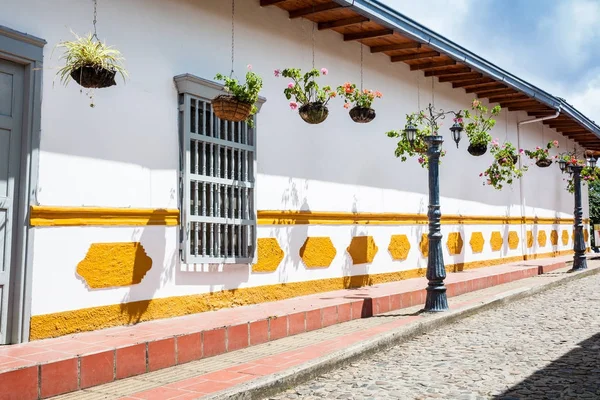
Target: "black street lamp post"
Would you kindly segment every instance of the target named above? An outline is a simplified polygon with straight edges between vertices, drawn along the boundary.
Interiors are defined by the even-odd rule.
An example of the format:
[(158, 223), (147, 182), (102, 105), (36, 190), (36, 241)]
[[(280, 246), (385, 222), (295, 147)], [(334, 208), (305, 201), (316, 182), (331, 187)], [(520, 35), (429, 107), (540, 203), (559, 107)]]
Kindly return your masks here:
[[(587, 269), (587, 260), (585, 255), (586, 247), (583, 231), (584, 227), (583, 220), (583, 214), (581, 190), (581, 173), (584, 167), (582, 165), (568, 164), (563, 160), (559, 160), (559, 166), (562, 172), (567, 172), (571, 174), (573, 178), (574, 196), (574, 241), (573, 248), (574, 252), (573, 265), (569, 272), (579, 271)], [(593, 156), (587, 159), (588, 166), (595, 169), (596, 160)]]
[[(446, 275), (442, 249), (441, 214), (439, 200), (439, 161), (442, 149), (443, 137), (438, 132), (437, 119), (444, 119), (446, 114), (454, 114), (455, 122), (450, 129), (454, 140), (457, 146), (461, 138), (460, 135), (463, 129), (462, 124), (458, 122), (462, 114), (451, 111), (446, 112), (442, 110), (435, 112), (431, 103), (427, 109), (430, 115), (422, 118), (427, 121), (431, 128), (431, 133), (423, 138), (427, 145), (428, 165), (429, 202), (428, 211), (429, 226), (428, 241), (429, 245), (426, 277), (428, 281), (426, 301), (424, 311), (439, 312), (449, 310), (444, 280)], [(405, 130), (408, 139), (413, 145), (417, 129), (414, 125), (408, 125)]]

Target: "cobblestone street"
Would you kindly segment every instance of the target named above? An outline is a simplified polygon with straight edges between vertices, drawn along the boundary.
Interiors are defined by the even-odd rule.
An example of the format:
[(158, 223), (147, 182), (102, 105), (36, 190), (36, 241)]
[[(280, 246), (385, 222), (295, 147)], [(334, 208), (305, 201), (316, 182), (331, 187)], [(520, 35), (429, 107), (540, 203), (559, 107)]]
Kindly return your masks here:
[(600, 399), (600, 292), (600, 274), (567, 283), (547, 292), (490, 311), (484, 312), (351, 364), (269, 399), (318, 399), (322, 398), (341, 399), (496, 399), (510, 400), (521, 399)]

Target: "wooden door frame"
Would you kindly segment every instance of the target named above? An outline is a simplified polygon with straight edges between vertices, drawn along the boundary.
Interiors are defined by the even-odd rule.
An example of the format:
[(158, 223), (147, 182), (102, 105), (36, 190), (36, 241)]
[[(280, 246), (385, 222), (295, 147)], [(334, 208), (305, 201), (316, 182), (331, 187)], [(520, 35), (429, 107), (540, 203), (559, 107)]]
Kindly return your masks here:
[(10, 343), (20, 343), (29, 341), (31, 312), (32, 258), (34, 231), (30, 229), (29, 218), (30, 206), (37, 203), (36, 198), (38, 179), (38, 168), (41, 127), (41, 105), (43, 49), (46, 44), (45, 40), (26, 34), (18, 32), (0, 25), (0, 58), (24, 66), (24, 83), (20, 175), (18, 193), (18, 205), (15, 209), (14, 231), (15, 251), (11, 256), (12, 263), (9, 293), (11, 306), (8, 310), (8, 316), (9, 328), (6, 336), (10, 338)]

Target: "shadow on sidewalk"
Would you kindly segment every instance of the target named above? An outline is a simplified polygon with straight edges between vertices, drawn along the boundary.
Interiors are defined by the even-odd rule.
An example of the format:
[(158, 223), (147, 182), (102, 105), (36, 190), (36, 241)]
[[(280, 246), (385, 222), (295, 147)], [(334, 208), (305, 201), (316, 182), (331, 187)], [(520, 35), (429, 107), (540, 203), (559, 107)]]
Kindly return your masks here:
[[(600, 332), (578, 344), (578, 347), (563, 356), (506, 391), (500, 395), (493, 397), (497, 400), (538, 399), (600, 399)], [(544, 342), (539, 344), (544, 347)]]

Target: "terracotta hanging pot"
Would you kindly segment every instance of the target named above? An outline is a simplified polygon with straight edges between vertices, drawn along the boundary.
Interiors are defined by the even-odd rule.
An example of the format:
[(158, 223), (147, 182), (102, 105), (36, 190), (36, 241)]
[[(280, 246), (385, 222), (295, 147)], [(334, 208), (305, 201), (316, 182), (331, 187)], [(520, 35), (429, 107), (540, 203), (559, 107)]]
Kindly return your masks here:
[(360, 107), (356, 106), (349, 111), (349, 114), (353, 121), (357, 123), (368, 123), (375, 119), (376, 115), (375, 110), (371, 108)]
[(467, 149), (470, 154), (474, 156), (480, 156), (486, 153), (487, 151), (487, 145), (483, 144), (469, 144), (468, 149)]
[(543, 168), (548, 167), (554, 162), (550, 159), (539, 159), (541, 160), (537, 160), (536, 163), (537, 166)]
[(310, 124), (319, 124), (323, 122), (328, 116), (328, 108), (318, 101), (314, 103), (308, 103), (304, 105), (299, 108), (299, 113), (302, 119), (306, 122)]
[(83, 66), (72, 71), (70, 75), (80, 86), (87, 88), (107, 88), (116, 85), (115, 76), (117, 71), (91, 66)]
[(214, 114), (220, 119), (235, 122), (245, 121), (250, 115), (252, 108), (252, 104), (241, 102), (231, 95), (219, 95), (212, 100), (211, 102)]

